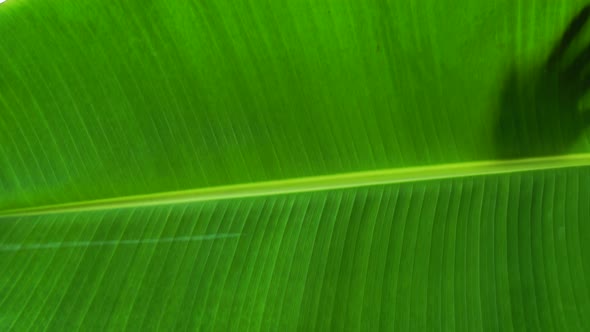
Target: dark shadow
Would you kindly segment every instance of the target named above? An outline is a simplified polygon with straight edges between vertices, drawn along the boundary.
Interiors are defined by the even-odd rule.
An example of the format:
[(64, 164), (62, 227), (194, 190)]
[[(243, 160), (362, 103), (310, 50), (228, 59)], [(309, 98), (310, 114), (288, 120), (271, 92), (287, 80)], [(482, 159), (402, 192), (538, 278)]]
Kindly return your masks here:
[(590, 112), (579, 110), (579, 103), (590, 86), (590, 76), (586, 72), (586, 66), (590, 61), (590, 46), (586, 47), (570, 61), (566, 61), (566, 54), (574, 41), (590, 17), (590, 6), (586, 6), (572, 21), (559, 42), (542, 66), (530, 72), (518, 72), (513, 68), (507, 77), (503, 87), (500, 113), (495, 128), (495, 142), (499, 158), (516, 158), (559, 154), (567, 151), (590, 125)]

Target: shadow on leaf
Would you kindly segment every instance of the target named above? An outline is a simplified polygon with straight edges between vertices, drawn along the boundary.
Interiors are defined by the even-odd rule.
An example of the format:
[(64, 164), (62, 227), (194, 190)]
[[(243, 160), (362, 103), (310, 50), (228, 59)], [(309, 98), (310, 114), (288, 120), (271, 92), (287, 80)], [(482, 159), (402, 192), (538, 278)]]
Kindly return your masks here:
[(495, 126), (495, 142), (499, 158), (516, 158), (551, 155), (564, 153), (579, 139), (590, 124), (590, 112), (581, 110), (580, 103), (590, 85), (590, 77), (585, 70), (590, 58), (590, 46), (586, 47), (569, 62), (565, 62), (565, 56), (572, 43), (582, 30), (590, 15), (590, 6), (586, 6), (571, 22), (559, 43), (541, 67), (529, 72), (519, 72), (514, 68), (510, 71), (504, 83), (500, 108), (500, 113)]

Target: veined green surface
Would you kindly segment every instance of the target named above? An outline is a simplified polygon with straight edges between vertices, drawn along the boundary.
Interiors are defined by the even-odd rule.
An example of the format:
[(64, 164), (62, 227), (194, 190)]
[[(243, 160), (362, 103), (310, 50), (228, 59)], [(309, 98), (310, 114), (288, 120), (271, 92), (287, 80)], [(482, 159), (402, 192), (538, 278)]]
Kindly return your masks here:
[[(333, 0), (200, 0), (180, 1), (12, 0), (0, 5), (0, 331), (169, 330), (299, 330), (303, 331), (348, 330), (532, 330), (590, 331), (590, 177), (588, 132), (571, 131), (563, 114), (537, 103), (563, 101), (551, 94), (540, 100), (535, 83), (549, 53), (584, 2), (575, 0), (542, 5), (536, 0), (455, 1)], [(499, 160), (507, 155), (550, 154), (555, 156), (539, 159)], [(540, 92), (554, 92), (555, 82), (544, 76)]]
[[(503, 82), (513, 64), (520, 70), (542, 61), (582, 2), (568, 1), (542, 6), (533, 0), (474, 1), (428, 0), (417, 2), (376, 0), (364, 1), (188, 1), (182, 2), (133, 0), (122, 2), (87, 0), (15, 0), (4, 3), (0, 11), (0, 170), (0, 207), (5, 209), (233, 184), (379, 169), (496, 159), (493, 132)], [(583, 135), (570, 152), (588, 152), (588, 139)]]
[(502, 330), (534, 330), (587, 331), (590, 327), (590, 236), (590, 168), (586, 167), (340, 190), (165, 206), (1, 219), (0, 228), (0, 325), (3, 330), (139, 330), (238, 330), (299, 330), (303, 331), (350, 330)]

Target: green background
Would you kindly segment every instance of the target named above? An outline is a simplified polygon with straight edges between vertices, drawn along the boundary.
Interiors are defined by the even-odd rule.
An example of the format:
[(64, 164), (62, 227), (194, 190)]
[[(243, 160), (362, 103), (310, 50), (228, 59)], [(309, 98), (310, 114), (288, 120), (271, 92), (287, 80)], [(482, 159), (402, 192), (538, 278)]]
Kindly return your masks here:
[[(587, 331), (590, 327), (590, 205), (590, 167), (575, 169), (436, 181), (335, 191), (144, 208), (0, 219), (0, 294), (0, 329), (9, 330), (87, 331), (92, 330), (233, 331), (256, 330), (343, 331), (347, 330), (452, 331)], [(186, 236), (205, 236), (203, 240), (184, 241)]]
[[(9, 0), (0, 7), (0, 108), (0, 207), (11, 208), (237, 183), (404, 166), (496, 159), (493, 135), (503, 85), (512, 67), (523, 73), (543, 61), (573, 15), (581, 8), (581, 1), (565, 1), (545, 6), (536, 1), (335, 1), (213, 1), (161, 2), (132, 0), (123, 2), (81, 1)], [(584, 135), (570, 151), (588, 151), (589, 143)]]
[[(458, 1), (244, 0), (140, 1), (8, 0), (0, 6), (0, 210), (243, 183), (369, 170), (499, 159), (497, 142), (494, 135), (502, 106), (502, 93), (512, 72), (524, 77), (538, 69), (584, 1), (561, 1), (546, 5), (534, 0)], [(187, 204), (22, 217), (0, 217), (0, 330), (122, 330), (364, 330), (590, 330), (590, 227), (590, 169), (586, 167), (297, 194), (225, 200)], [(587, 132), (562, 149), (561, 153), (590, 152)]]

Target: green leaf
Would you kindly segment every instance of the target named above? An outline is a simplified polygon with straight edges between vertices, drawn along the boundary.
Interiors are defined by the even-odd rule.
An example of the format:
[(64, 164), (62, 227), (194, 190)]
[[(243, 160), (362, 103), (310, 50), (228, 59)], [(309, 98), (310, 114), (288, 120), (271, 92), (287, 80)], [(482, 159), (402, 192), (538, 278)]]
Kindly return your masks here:
[[(575, 0), (540, 7), (535, 0), (462, 1), (449, 0), (397, 1), (379, 0), (357, 1), (171, 1), (7, 0), (0, 8), (0, 331), (202, 330), (362, 330), (533, 330), (590, 331), (590, 154), (587, 124), (576, 108), (585, 86), (562, 75), (562, 67), (549, 67), (568, 33), (567, 25), (580, 10)], [(583, 41), (575, 41), (573, 51), (583, 49)]]
[(75, 211), (33, 216), (0, 218), (0, 289), (2, 293), (0, 325), (4, 330), (26, 330), (42, 326), (50, 330), (241, 330), (246, 329), (283, 330), (376, 330), (492, 330), (529, 329), (586, 330), (590, 325), (590, 296), (587, 279), (590, 274), (590, 227), (585, 221), (590, 219), (590, 167), (584, 167), (376, 186), (317, 192), (219, 200), (161, 206), (134, 207), (82, 212)]
[[(45, 0), (11, 0), (0, 7), (0, 57), (2, 61), (0, 80), (0, 208), (7, 209), (244, 183), (392, 168), (498, 159), (494, 131), (504, 82), (509, 73), (509, 63), (515, 62), (519, 70), (544, 57), (578, 7), (561, 1), (559, 11), (512, 1), (456, 4), (449, 0), (419, 4), (375, 0), (367, 2), (342, 1), (319, 4), (307, 0), (282, 3), (269, 0), (236, 3), (224, 1), (155, 2), (134, 0), (116, 3), (91, 0), (62, 0), (60, 7)], [(589, 152), (586, 135), (562, 152)]]

